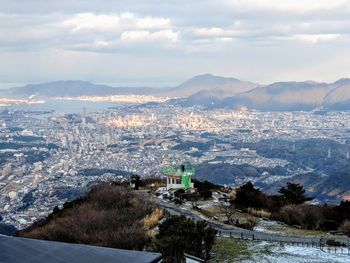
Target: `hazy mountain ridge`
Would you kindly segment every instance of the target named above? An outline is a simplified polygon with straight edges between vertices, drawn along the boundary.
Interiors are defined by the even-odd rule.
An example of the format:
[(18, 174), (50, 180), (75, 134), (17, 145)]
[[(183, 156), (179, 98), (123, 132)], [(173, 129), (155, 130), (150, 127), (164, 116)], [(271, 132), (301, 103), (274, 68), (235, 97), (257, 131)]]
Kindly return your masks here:
[[(246, 107), (259, 109), (262, 110), (310, 110), (322, 104), (325, 96), (332, 90), (333, 86), (323, 83), (297, 82), (278, 82), (264, 87), (260, 87), (237, 96), (232, 101), (241, 101), (242, 104), (247, 103)], [(226, 103), (231, 101), (229, 98)]]
[(350, 109), (350, 79), (342, 79), (333, 83), (322, 83), (306, 81), (304, 82), (278, 82), (265, 86), (260, 86), (245, 92), (239, 93), (233, 96), (212, 96), (208, 91), (203, 97), (203, 93), (198, 93), (191, 96), (182, 104), (186, 105), (195, 105), (197, 104), (209, 107), (222, 108), (226, 107), (231, 108), (238, 108), (245, 107), (259, 110), (268, 111), (312, 110), (319, 107), (327, 109), (336, 109), (346, 110)]
[(220, 98), (237, 95), (237, 94), (251, 90), (259, 85), (255, 83), (246, 81), (242, 81), (235, 78), (223, 77), (208, 74), (198, 75), (188, 80), (176, 87), (168, 90), (164, 93), (171, 97), (187, 97), (196, 96), (196, 95), (205, 97), (208, 96)]
[(216, 76), (209, 74), (204, 74), (193, 77), (176, 87), (166, 88), (161, 89), (157, 88), (149, 88), (113, 87), (105, 85), (94, 84), (86, 81), (74, 80), (49, 82), (38, 84), (31, 84), (21, 87), (16, 87), (1, 91), (3, 96), (16, 97), (28, 97), (32, 96), (45, 97), (64, 97), (68, 96), (72, 97), (81, 96), (95, 96), (132, 94), (164, 96), (174, 98), (183, 97), (187, 97), (199, 92), (212, 91), (211, 96), (217, 95), (220, 99), (250, 90), (259, 85), (254, 83), (241, 81), (237, 79)]
[(148, 95), (160, 96), (174, 98), (184, 98), (178, 102), (184, 106), (201, 105), (210, 108), (239, 108), (244, 107), (266, 111), (283, 111), (304, 110), (308, 111), (317, 108), (321, 108), (333, 110), (350, 110), (350, 79), (346, 78), (341, 79), (333, 83), (322, 83), (311, 81), (298, 82), (294, 81), (288, 82), (276, 82), (265, 86), (255, 83), (234, 78), (222, 77), (209, 74), (203, 74), (192, 78), (175, 87), (169, 88), (141, 88), (119, 87), (112, 87), (105, 85), (94, 84), (86, 81), (60, 81), (37, 84), (32, 84), (21, 87), (17, 87), (1, 91), (1, 95), (5, 97), (66, 97), (89, 96), (123, 95), (127, 94)]
[(65, 81), (59, 81), (36, 84), (31, 84), (21, 87), (16, 87), (12, 88), (2, 91), (3, 96), (16, 97), (32, 97), (30, 96), (39, 97), (67, 97), (90, 96), (103, 96), (107, 95), (130, 94), (146, 94), (149, 92), (149, 88), (140, 88), (118, 87), (115, 88), (110, 86), (90, 83), (90, 82), (78, 80), (69, 80)]

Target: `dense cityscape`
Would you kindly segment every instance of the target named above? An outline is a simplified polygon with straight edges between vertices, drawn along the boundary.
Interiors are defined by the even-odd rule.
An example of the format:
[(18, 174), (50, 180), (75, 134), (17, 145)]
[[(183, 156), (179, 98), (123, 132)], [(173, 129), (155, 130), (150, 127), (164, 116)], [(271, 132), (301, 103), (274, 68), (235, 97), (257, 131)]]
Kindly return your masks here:
[[(184, 108), (170, 103), (164, 104), (116, 104), (117, 106), (103, 111), (91, 112), (83, 108), (80, 113), (62, 114), (51, 112), (3, 110), (0, 115), (0, 153), (1, 157), (0, 196), (0, 213), (6, 223), (22, 229), (35, 221), (48, 215), (53, 208), (84, 193), (95, 182), (138, 174), (144, 177), (151, 176), (161, 176), (161, 167), (189, 163), (195, 165), (206, 164), (217, 164), (238, 165), (245, 164), (264, 169), (288, 166), (289, 160), (261, 156), (254, 149), (250, 149), (244, 144), (277, 138), (293, 142), (298, 140), (310, 138), (331, 139), (343, 145), (349, 137), (350, 114), (346, 112), (331, 112), (324, 114), (317, 112), (261, 112), (242, 109), (238, 111), (230, 110), (213, 110), (209, 111), (199, 107)], [(280, 176), (262, 172), (258, 178), (246, 176), (242, 181), (236, 180), (232, 185), (249, 181), (275, 181), (292, 174), (306, 172), (313, 169), (305, 166)], [(332, 148), (327, 152), (318, 154), (330, 157)], [(294, 143), (291, 150), (295, 151)]]

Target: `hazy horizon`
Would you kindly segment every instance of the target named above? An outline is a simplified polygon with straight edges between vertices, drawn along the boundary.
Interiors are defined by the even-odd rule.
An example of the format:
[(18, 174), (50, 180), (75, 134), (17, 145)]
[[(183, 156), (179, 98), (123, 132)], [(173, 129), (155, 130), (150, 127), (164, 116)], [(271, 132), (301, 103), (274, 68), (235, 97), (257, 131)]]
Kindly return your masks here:
[(349, 78), (345, 76), (335, 79), (328, 81), (321, 81), (313, 79), (293, 80), (292, 79), (288, 80), (280, 80), (276, 79), (275, 81), (269, 82), (261, 82), (253, 80), (245, 79), (241, 79), (236, 76), (225, 76), (209, 73), (200, 73), (189, 77), (185, 79), (179, 79), (178, 81), (168, 82), (164, 81), (154, 82), (133, 82), (132, 80), (128, 81), (120, 82), (96, 82), (84, 79), (56, 79), (44, 81), (36, 81), (22, 82), (12, 83), (14, 82), (2, 83), (0, 81), (0, 89), (8, 89), (16, 87), (19, 87), (32, 84), (38, 84), (59, 81), (66, 81), (70, 80), (75, 81), (85, 81), (90, 82), (94, 84), (105, 85), (112, 87), (119, 87), (142, 88), (166, 88), (175, 87), (192, 78), (196, 76), (204, 75), (209, 74), (216, 76), (228, 78), (235, 78), (244, 81), (254, 82), (263, 86), (278, 82), (291, 82), (295, 81), (302, 82), (307, 82), (307, 81), (323, 83), (332, 83), (344, 78)]

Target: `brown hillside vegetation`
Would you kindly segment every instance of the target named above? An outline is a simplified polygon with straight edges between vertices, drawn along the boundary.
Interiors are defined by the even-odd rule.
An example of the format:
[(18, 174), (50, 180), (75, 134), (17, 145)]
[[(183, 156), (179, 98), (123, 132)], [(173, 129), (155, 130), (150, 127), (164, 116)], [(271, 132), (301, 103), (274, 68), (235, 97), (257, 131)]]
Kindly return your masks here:
[(161, 214), (152, 203), (140, 199), (132, 192), (128, 189), (117, 185), (106, 183), (95, 187), (85, 197), (65, 204), (63, 209), (55, 208), (53, 213), (45, 219), (34, 224), (30, 227), (17, 233), (19, 236), (32, 238), (93, 245), (127, 249), (143, 250), (145, 246), (151, 242), (151, 238), (149, 234), (149, 228), (154, 226), (156, 221), (158, 221)]

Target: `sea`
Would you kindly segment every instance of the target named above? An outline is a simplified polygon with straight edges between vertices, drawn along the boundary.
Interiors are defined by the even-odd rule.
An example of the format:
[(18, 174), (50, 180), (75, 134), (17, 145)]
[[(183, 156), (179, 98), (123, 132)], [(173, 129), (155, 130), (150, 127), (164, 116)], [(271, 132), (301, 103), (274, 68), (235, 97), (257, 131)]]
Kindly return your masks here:
[(48, 99), (44, 103), (25, 105), (0, 106), (0, 112), (6, 109), (10, 110), (33, 111), (53, 111), (60, 114), (81, 113), (85, 110), (87, 112), (94, 112), (107, 110), (110, 108), (121, 106), (122, 105), (117, 103), (99, 102), (95, 102), (75, 100)]

